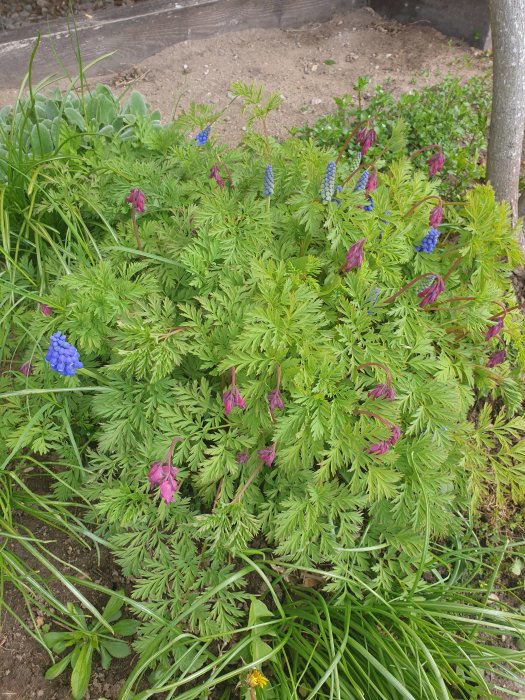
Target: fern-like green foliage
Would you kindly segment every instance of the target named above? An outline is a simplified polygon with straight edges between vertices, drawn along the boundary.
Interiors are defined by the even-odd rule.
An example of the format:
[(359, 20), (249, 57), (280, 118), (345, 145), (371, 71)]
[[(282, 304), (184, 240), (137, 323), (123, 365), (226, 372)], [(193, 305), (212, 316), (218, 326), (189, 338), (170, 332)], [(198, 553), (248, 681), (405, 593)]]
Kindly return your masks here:
[[(14, 372), (3, 380), (3, 389), (72, 389), (61, 393), (13, 395), (1, 406), (4, 453), (15, 443), (36, 452), (54, 451), (64, 457), (63, 494), (74, 487), (93, 504), (92, 521), (111, 544), (124, 572), (133, 578), (134, 596), (175, 619), (182, 606), (192, 604), (191, 629), (226, 635), (235, 629), (246, 610), (246, 581), (220, 588), (238, 567), (237, 554), (255, 544), (288, 566), (323, 567), (332, 592), (343, 595), (351, 570), (356, 594), (369, 589), (406, 589), (419, 585), (432, 543), (462, 529), (461, 513), (475, 507), (490, 493), (519, 502), (525, 497), (522, 391), (525, 345), (519, 309), (508, 312), (501, 334), (487, 342), (484, 336), (494, 314), (516, 304), (509, 273), (521, 259), (505, 205), (497, 204), (489, 186), (478, 186), (465, 193), (463, 205), (447, 208), (439, 245), (431, 255), (414, 250), (428, 230), (428, 214), (435, 185), (407, 159), (395, 160), (381, 173), (372, 211), (365, 211), (366, 195), (352, 191), (359, 174), (352, 176), (335, 201), (323, 205), (318, 194), (326, 166), (337, 154), (293, 138), (281, 144), (250, 130), (241, 147), (197, 146), (192, 136), (203, 123), (196, 109), (162, 129), (144, 123), (140, 144), (109, 139), (88, 153), (81, 171), (61, 172), (61, 183), (69, 188), (72, 209), (88, 222), (99, 256), (69, 260), (65, 275), (51, 246), (42, 253), (51, 273), (45, 299), (55, 312), (50, 318), (35, 312), (37, 295), (33, 291), (20, 308), (20, 321), (4, 339), (4, 354), (33, 359), (34, 373), (26, 379)], [(85, 367), (72, 379), (54, 374), (44, 360), (48, 336), (60, 329), (78, 349)], [(147, 479), (150, 464), (164, 459), (175, 437), (172, 459), (179, 488), (172, 503), (164, 503)], [(234, 91), (249, 109), (252, 124), (269, 124), (276, 97), (266, 102), (255, 87), (237, 85)], [(137, 249), (126, 198), (131, 185), (146, 192), (146, 212), (136, 218), (143, 251)], [(420, 309), (417, 292), (439, 274), (447, 286), (435, 303)], [(225, 412), (221, 395), (232, 386), (232, 371), (247, 408)], [(365, 239), (363, 264), (345, 272), (345, 253), (360, 239)], [(369, 397), (369, 391), (386, 380), (385, 367), (391, 375), (396, 400)], [(383, 454), (370, 453), (371, 444), (389, 440), (395, 424), (402, 437)], [(266, 164), (272, 163), (276, 189), (272, 197), (261, 196)], [(489, 369), (488, 357), (505, 343), (508, 360)], [(285, 408), (270, 411), (267, 394), (279, 387)], [(263, 464), (257, 451), (275, 446), (272, 466)], [(33, 258), (27, 255), (19, 278), (32, 278)], [(3, 293), (17, 301), (11, 282), (0, 281)], [(220, 188), (209, 172), (217, 164), (225, 186)], [(340, 163), (336, 181), (342, 184), (351, 172)], [(200, 592), (219, 590), (200, 605)]]

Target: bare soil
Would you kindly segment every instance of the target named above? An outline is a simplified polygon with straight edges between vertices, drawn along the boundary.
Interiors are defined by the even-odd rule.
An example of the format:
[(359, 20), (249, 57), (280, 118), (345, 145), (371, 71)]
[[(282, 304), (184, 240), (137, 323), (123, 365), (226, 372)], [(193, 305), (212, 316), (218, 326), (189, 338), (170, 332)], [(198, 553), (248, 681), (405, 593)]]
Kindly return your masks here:
[[(222, 109), (228, 104), (229, 89), (233, 81), (260, 82), (270, 91), (279, 91), (284, 99), (280, 109), (272, 114), (268, 125), (273, 136), (280, 138), (287, 136), (289, 128), (309, 123), (334, 109), (333, 97), (352, 92), (354, 82), (360, 74), (370, 76), (370, 87), (365, 99), (370, 97), (377, 83), (397, 94), (436, 83), (449, 74), (465, 79), (482, 74), (491, 67), (491, 60), (484, 54), (423, 24), (403, 25), (382, 17), (369, 8), (362, 8), (339, 16), (327, 23), (310, 25), (297, 29), (255, 29), (221, 35), (210, 39), (185, 41), (166, 49), (124, 73), (110, 77), (107, 82), (117, 90), (131, 86), (144, 94), (153, 107), (160, 108), (165, 119), (170, 117), (178, 100), (179, 108), (186, 108), (191, 101), (207, 103)], [(220, 139), (231, 143), (239, 140), (239, 127), (244, 123), (236, 103), (230, 107), (214, 129)]]
[[(5, 700), (71, 700), (71, 692), (69, 688), (70, 668), (53, 681), (44, 679), (45, 672), (58, 658), (53, 661), (38, 642), (28, 635), (11, 615), (4, 613), (0, 620), (0, 699)], [(30, 528), (36, 538), (45, 541), (49, 550), (84, 573), (84, 577), (113, 590), (124, 587), (123, 580), (106, 549), (100, 549), (100, 561), (95, 550), (83, 547), (60, 532), (22, 518), (23, 525)], [(134, 660), (133, 655), (125, 659), (114, 659), (108, 672), (103, 670), (97, 665), (96, 655), (90, 685), (84, 700), (116, 700), (122, 685), (129, 673)], [(43, 600), (35, 596), (28, 609), (20, 594), (9, 585), (4, 592), (4, 599), (25, 624), (34, 629), (34, 620), (39, 626), (50, 624), (53, 631), (61, 631), (60, 627), (50, 619), (50, 611)], [(81, 591), (100, 610), (108, 600), (106, 596), (91, 593), (85, 589)], [(65, 590), (53, 585), (53, 593), (64, 602), (75, 599)], [(78, 572), (61, 566), (63, 572), (79, 576)], [(8, 547), (21, 552), (9, 542)]]

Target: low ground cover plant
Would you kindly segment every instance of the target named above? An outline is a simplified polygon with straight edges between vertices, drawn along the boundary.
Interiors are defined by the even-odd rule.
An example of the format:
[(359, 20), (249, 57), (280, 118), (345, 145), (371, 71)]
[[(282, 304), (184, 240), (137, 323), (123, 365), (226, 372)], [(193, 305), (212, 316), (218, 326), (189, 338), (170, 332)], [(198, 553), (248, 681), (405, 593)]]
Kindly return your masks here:
[[(386, 87), (377, 85), (366, 103), (362, 96), (369, 83), (368, 76), (361, 76), (354, 86), (354, 93), (335, 98), (336, 111), (320, 118), (313, 126), (307, 126), (297, 132), (301, 136), (312, 139), (322, 147), (341, 149), (354, 124), (369, 120), (379, 134), (379, 146), (371, 150), (372, 161), (379, 155), (382, 163), (391, 159), (392, 155), (381, 153), (381, 149), (387, 139), (397, 132), (401, 137), (400, 148), (407, 156), (430, 144), (439, 144), (447, 157), (447, 168), (436, 181), (437, 190), (446, 198), (462, 196), (464, 190), (483, 180), (485, 171), (486, 136), (491, 103), (490, 85), (487, 76), (473, 78), (463, 82), (456, 78), (448, 77), (436, 85), (408, 92), (395, 99)], [(425, 152), (414, 156), (417, 167), (424, 168)], [(356, 148), (351, 146), (346, 154), (351, 158), (355, 155)]]
[[(360, 632), (387, 625), (381, 616), (403, 618), (392, 601), (428, 601), (445, 575), (435, 557), (443, 542), (462, 538), (470, 517), (485, 500), (524, 502), (522, 388), (525, 351), (521, 313), (508, 276), (521, 259), (505, 205), (495, 203), (491, 188), (479, 184), (454, 203), (443, 201), (435, 182), (448, 163), (439, 143), (425, 152), (425, 170), (399, 154), (399, 132), (383, 143), (369, 121), (347, 136), (358, 158), (293, 137), (278, 144), (268, 134), (278, 95), (264, 96), (261, 88), (237, 83), (232, 91), (243, 103), (250, 128), (241, 146), (232, 149), (213, 142), (213, 124), (219, 115), (197, 105), (165, 127), (144, 113), (129, 140), (104, 132), (84, 149), (81, 137), (69, 159), (28, 150), (17, 196), (9, 177), (2, 191), (23, 204), (4, 207), (1, 220), (4, 260), (0, 285), (4, 306), (1, 430), (3, 457), (16, 474), (29, 454), (54, 455), (55, 497), (84, 500), (84, 518), (109, 545), (129, 582), (143, 622), (135, 646), (142, 656), (128, 690), (151, 669), (166, 683), (191, 644), (191, 655), (205, 637), (204, 660), (211, 642), (236, 643), (235, 632), (265, 616), (253, 601), (261, 592), (252, 578), (272, 588), (263, 567), (304, 580), (303, 571), (313, 571), (339, 625), (327, 649), (349, 641), (349, 602), (376, 621)], [(359, 686), (371, 697), (425, 697), (450, 697), (455, 670), (435, 672), (433, 657), (445, 658), (438, 641), (425, 655), (433, 678), (417, 696), (417, 677), (396, 672), (386, 649), (381, 682), (345, 679), (345, 692), (333, 672), (343, 652), (307, 676), (311, 698), (327, 683), (327, 697), (359, 697)], [(295, 641), (294, 677), (309, 650), (299, 647), (298, 630), (285, 625), (279, 643), (249, 658), (239, 647), (230, 647), (229, 663), (252, 662), (252, 671)], [(380, 170), (373, 167), (373, 147), (398, 155)], [(297, 596), (304, 620), (314, 625), (311, 600)], [(245, 693), (273, 692), (254, 675)], [(505, 633), (521, 636), (520, 621), (506, 618)], [(456, 641), (464, 631), (459, 621), (443, 629)], [(278, 593), (264, 601), (272, 614), (282, 606)], [(454, 644), (445, 665), (462, 664)], [(422, 627), (436, 623), (429, 607), (422, 615)], [(198, 666), (182, 661), (181, 672), (187, 675)], [(467, 662), (477, 668), (474, 646)], [(284, 620), (301, 616), (290, 608)], [(199, 697), (192, 688), (180, 697)]]

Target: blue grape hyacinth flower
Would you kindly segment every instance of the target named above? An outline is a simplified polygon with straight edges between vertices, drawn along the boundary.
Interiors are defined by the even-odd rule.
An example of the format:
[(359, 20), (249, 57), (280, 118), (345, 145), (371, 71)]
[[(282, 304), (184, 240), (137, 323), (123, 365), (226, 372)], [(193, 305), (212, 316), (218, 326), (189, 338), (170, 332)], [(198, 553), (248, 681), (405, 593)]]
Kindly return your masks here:
[(265, 171), (263, 189), (263, 194), (265, 197), (269, 197), (273, 195), (274, 191), (274, 183), (273, 170), (272, 165), (267, 165)]
[[(341, 199), (334, 196), (332, 200), (333, 202), (337, 204), (337, 206), (341, 206)], [(340, 193), (342, 190), (343, 189), (341, 185), (337, 185), (335, 189), (336, 194), (337, 193)]]
[(334, 193), (335, 186), (336, 166), (336, 162), (330, 161), (327, 166), (323, 180), (321, 186), (320, 196), (323, 203), (327, 203), (331, 201)]
[(197, 143), (199, 146), (203, 146), (207, 143), (210, 133), (211, 129), (211, 125), (208, 125), (196, 135), (195, 139)]
[(53, 370), (64, 376), (74, 376), (77, 369), (80, 369), (84, 366), (80, 360), (78, 351), (74, 346), (67, 342), (65, 335), (57, 331), (51, 336), (49, 348), (47, 353), (45, 359)]
[(360, 177), (357, 182), (355, 186), (353, 191), (355, 192), (359, 191), (363, 191), (366, 187), (368, 180), (370, 176), (368, 170), (365, 170)]
[(437, 228), (431, 227), (428, 231), (426, 235), (418, 246), (416, 246), (416, 250), (422, 252), (429, 253), (433, 252), (437, 244), (439, 238), (440, 232)]
[(372, 211), (374, 208), (374, 203), (373, 199), (371, 195), (370, 194), (368, 198), (369, 200), (369, 204), (364, 206), (363, 209), (366, 211)]

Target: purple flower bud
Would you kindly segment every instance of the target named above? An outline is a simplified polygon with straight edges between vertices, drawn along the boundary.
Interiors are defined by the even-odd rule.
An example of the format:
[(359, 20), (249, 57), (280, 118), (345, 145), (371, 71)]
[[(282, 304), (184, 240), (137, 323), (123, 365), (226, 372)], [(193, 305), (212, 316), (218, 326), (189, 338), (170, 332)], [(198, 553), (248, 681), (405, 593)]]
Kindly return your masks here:
[(245, 452), (238, 452), (236, 456), (236, 462), (240, 464), (244, 464), (248, 461), (249, 457), (249, 453)]
[(227, 391), (223, 393), (222, 398), (224, 406), (224, 410), (226, 417), (230, 414), (234, 407), (238, 407), (242, 410), (246, 408), (246, 404), (240, 392), (235, 385), (231, 390), (227, 390)]
[(382, 442), (376, 443), (371, 444), (368, 450), (369, 454), (385, 454), (390, 448), (390, 442), (387, 440), (383, 440)]
[(222, 398), (224, 407), (224, 411), (226, 416), (227, 417), (236, 405), (234, 394), (232, 390), (228, 390), (222, 394)]
[(157, 485), (161, 483), (165, 476), (163, 469), (163, 462), (158, 461), (151, 464), (149, 469), (148, 478), (151, 486)]
[(174, 500), (174, 494), (178, 489), (178, 483), (176, 477), (179, 470), (170, 464), (158, 461), (151, 464), (149, 470), (148, 477), (151, 487), (156, 486), (160, 486), (159, 490), (162, 498), (167, 505)]
[(488, 341), (492, 338), (496, 337), (500, 332), (503, 328), (504, 324), (504, 315), (498, 318), (496, 323), (488, 327), (488, 328), (485, 334), (485, 340)]
[(418, 292), (418, 296), (422, 299), (419, 305), (421, 309), (428, 305), (434, 303), (440, 294), (444, 291), (445, 287), (444, 280), (440, 277), (435, 277), (433, 282), (427, 287)]
[(368, 396), (375, 399), (384, 398), (390, 400), (395, 400), (395, 392), (393, 388), (385, 384), (379, 384), (370, 391), (369, 390)]
[(143, 191), (137, 188), (135, 188), (130, 191), (130, 193), (126, 199), (126, 202), (130, 203), (135, 211), (140, 213), (144, 213), (145, 209), (145, 195)]
[(346, 258), (345, 271), (348, 271), (354, 268), (359, 268), (362, 264), (364, 255), (363, 250), (364, 245), (366, 241), (366, 238), (362, 238), (352, 245), (346, 254)]
[(30, 361), (26, 361), (28, 362), (23, 363), (20, 368), (20, 372), (25, 376), (27, 377), (31, 375), (33, 369), (32, 365)]
[(433, 177), (436, 173), (442, 170), (445, 160), (444, 155), (442, 150), (440, 148), (439, 152), (430, 157), (426, 162), (429, 167), (429, 177)]
[(268, 447), (258, 450), (258, 454), (260, 458), (266, 466), (271, 467), (274, 460), (276, 452), (276, 447), (274, 443), (272, 446)]
[(362, 144), (362, 155), (364, 156), (371, 146), (375, 143), (376, 139), (376, 133), (373, 128), (368, 131), (364, 140)]
[(273, 417), (275, 409), (284, 409), (284, 405), (281, 394), (279, 389), (276, 389), (270, 392), (269, 392), (267, 397), (268, 399), (270, 412)]
[(367, 133), (367, 129), (363, 126), (357, 133), (355, 137), (355, 140), (357, 144), (362, 145), (366, 137)]
[(365, 191), (369, 194), (371, 192), (376, 190), (377, 188), (377, 175), (375, 170), (372, 170), (370, 174), (365, 187)]
[(429, 216), (429, 223), (430, 227), (435, 227), (439, 226), (442, 222), (443, 218), (443, 208), (441, 204), (439, 204), (432, 209)]
[[(178, 488), (178, 483), (174, 477), (171, 473), (160, 485), (160, 494), (165, 503), (167, 504), (171, 503), (174, 499), (174, 495)], [(173, 471), (176, 468), (172, 468)]]
[(220, 176), (220, 170), (218, 165), (214, 164), (211, 169), (210, 171), (209, 178), (211, 179), (215, 179), (216, 182), (221, 190), (222, 190), (224, 186), (224, 182)]
[(43, 315), (47, 317), (53, 315), (53, 309), (49, 306), (43, 303), (40, 306), (40, 310)]
[(504, 349), (497, 351), (491, 355), (487, 362), (486, 367), (491, 368), (503, 363), (506, 358), (506, 352)]
[(391, 432), (391, 436), (388, 442), (393, 448), (401, 436), (401, 430), (398, 426), (394, 425), (393, 424)]

